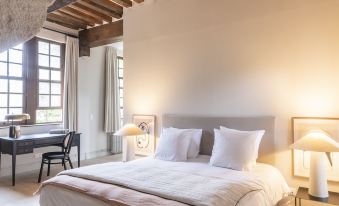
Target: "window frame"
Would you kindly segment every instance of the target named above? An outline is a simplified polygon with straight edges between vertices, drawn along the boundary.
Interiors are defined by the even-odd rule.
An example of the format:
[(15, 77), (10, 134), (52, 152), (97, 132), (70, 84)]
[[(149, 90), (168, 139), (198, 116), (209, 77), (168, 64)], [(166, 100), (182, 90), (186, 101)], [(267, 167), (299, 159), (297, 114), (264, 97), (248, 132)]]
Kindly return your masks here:
[[(122, 105), (120, 105), (120, 100), (121, 98), (124, 103), (124, 95), (121, 95), (120, 89), (121, 90), (124, 92), (124, 88), (123, 84), (121, 87), (120, 82), (120, 80), (124, 81), (124, 66), (120, 67), (119, 61), (122, 60), (122, 61), (124, 65), (124, 58), (121, 56), (117, 56), (117, 61), (118, 77), (119, 93), (118, 92), (119, 96), (119, 104), (120, 108), (119, 106), (120, 118), (120, 124), (123, 125), (124, 118), (123, 114), (124, 110), (124, 106)], [(119, 74), (121, 68), (122, 72), (123, 70), (123, 74), (121, 78)], [(122, 116), (121, 114), (122, 112)]]
[[(24, 43), (23, 44), (23, 53), (22, 68), (23, 92), (23, 113), (27, 113), (30, 114), (30, 120), (16, 122), (16, 125), (30, 125), (53, 124), (59, 124), (63, 121), (57, 122), (50, 122), (36, 123), (36, 111), (38, 110), (63, 109), (63, 96), (64, 92), (63, 90), (64, 80), (65, 54), (65, 44), (63, 43), (36, 37), (35, 37), (30, 40)], [(61, 83), (60, 107), (39, 107), (39, 77), (39, 68), (41, 68), (38, 63), (38, 59), (39, 55), (38, 46), (39, 41), (60, 45), (60, 69), (55, 69), (56, 70), (60, 71), (61, 79), (57, 83)], [(11, 123), (7, 121), (0, 121), (0, 126), (7, 126)], [(51, 77), (51, 71), (54, 69), (50, 67), (41, 67), (48, 69)], [(54, 83), (50, 78), (49, 84)], [(48, 97), (51, 99), (51, 90)], [(7, 55), (7, 61), (8, 59), (9, 52)], [(8, 69), (9, 65), (7, 65), (7, 73)], [(8, 78), (3, 78), (0, 79), (10, 79)], [(7, 100), (9, 102), (9, 95)], [(49, 54), (48, 56), (54, 56)]]

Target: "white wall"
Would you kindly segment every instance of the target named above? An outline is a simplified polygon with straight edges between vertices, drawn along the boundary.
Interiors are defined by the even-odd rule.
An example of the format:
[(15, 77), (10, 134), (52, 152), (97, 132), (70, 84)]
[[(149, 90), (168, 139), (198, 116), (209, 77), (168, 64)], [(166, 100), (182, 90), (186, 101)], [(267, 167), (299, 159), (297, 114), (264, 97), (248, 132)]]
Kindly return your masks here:
[[(100, 47), (92, 48), (90, 52), (91, 53), (90, 57), (83, 57), (79, 58), (79, 82), (78, 86), (79, 96), (79, 130), (82, 134), (82, 142), (81, 142), (83, 150), (86, 151), (85, 157), (86, 159), (98, 156), (106, 155), (109, 148), (107, 135), (104, 131), (104, 97), (105, 89), (104, 91), (105, 79), (105, 52), (106, 46), (102, 46)], [(122, 54), (121, 48), (123, 44), (119, 43), (109, 45), (118, 49), (118, 54)]]
[[(292, 177), (292, 157), (288, 145), (292, 143), (290, 127), (290, 119), (294, 116), (339, 116), (339, 28), (338, 24), (339, 14), (339, 2), (335, 0), (320, 1), (316, 0), (286, 0), (282, 1), (260, 0), (214, 0), (206, 2), (205, 0), (148, 0), (145, 4), (126, 10), (124, 14), (125, 100), (126, 116), (130, 122), (132, 114), (156, 114), (159, 121), (163, 113), (221, 116), (253, 116), (272, 115), (276, 117), (276, 139), (277, 151), (275, 159), (277, 165), (291, 186), (307, 185), (307, 181)], [(331, 184), (331, 189), (339, 190), (338, 185)]]

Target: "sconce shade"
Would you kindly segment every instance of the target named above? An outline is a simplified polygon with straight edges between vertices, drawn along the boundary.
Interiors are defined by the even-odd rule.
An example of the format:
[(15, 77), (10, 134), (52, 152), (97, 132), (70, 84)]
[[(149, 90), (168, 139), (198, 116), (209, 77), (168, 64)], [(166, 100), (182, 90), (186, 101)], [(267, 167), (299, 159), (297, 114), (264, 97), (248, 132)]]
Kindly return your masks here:
[(339, 152), (339, 143), (332, 139), (328, 134), (321, 130), (312, 130), (289, 147), (296, 149), (307, 151), (322, 152)]
[(134, 124), (127, 124), (125, 125), (121, 128), (121, 129), (114, 133), (115, 136), (134, 136), (141, 135), (145, 134), (143, 130), (142, 130)]
[(9, 114), (5, 115), (5, 120), (15, 121), (28, 120), (30, 119), (30, 115), (28, 114)]

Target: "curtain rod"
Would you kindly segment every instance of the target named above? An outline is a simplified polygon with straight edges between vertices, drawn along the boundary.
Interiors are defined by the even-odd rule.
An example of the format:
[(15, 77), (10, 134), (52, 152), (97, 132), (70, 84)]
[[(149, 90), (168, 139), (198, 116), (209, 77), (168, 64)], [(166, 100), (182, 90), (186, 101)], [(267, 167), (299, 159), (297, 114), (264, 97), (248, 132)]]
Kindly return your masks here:
[(75, 38), (80, 38), (77, 36), (73, 35), (63, 32), (62, 32), (52, 29), (45, 27), (42, 28), (48, 30), (55, 32), (66, 35), (67, 36), (69, 36)]

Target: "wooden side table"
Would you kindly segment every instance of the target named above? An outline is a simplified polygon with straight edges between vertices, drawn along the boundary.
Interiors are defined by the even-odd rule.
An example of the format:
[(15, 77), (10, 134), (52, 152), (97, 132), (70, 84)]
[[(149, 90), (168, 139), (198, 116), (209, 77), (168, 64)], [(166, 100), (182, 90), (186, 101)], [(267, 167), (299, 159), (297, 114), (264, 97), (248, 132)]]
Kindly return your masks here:
[(319, 198), (311, 196), (308, 193), (308, 188), (300, 187), (299, 187), (297, 191), (297, 193), (295, 197), (295, 206), (301, 206), (301, 200), (306, 200), (323, 203), (326, 204), (338, 205), (339, 206), (339, 193), (333, 192), (329, 192), (329, 197), (327, 198)]

